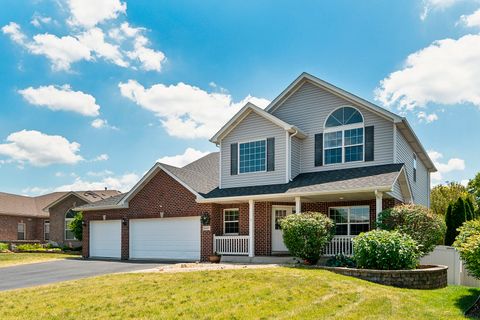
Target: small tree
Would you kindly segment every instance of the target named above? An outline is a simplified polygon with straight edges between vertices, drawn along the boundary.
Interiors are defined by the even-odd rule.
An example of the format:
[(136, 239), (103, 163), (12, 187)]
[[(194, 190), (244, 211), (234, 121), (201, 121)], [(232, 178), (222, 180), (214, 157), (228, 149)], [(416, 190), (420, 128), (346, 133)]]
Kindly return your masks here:
[(445, 220), (447, 228), (445, 236), (445, 245), (451, 246), (459, 233), (458, 228), (466, 221), (473, 219), (474, 215), (471, 210), (471, 206), (460, 196), (455, 202), (450, 204), (448, 208), (446, 213)]
[(480, 220), (473, 220), (465, 223), (459, 229), (459, 234), (456, 239), (453, 245), (459, 252), (462, 259), (465, 263), (466, 267), (471, 275), (479, 279), (480, 279)]
[(457, 182), (451, 182), (445, 185), (438, 185), (432, 188), (431, 193), (430, 199), (431, 199), (430, 207), (433, 211), (436, 214), (444, 216), (446, 213), (449, 204), (456, 201), (460, 197), (466, 198), (470, 198), (475, 204), (475, 208), (477, 207), (475, 199), (473, 195), (469, 193), (466, 187), (461, 184)]
[(289, 251), (292, 255), (300, 258), (312, 264), (316, 264), (320, 257), (325, 246), (332, 240), (334, 233), (334, 222), (324, 214), (316, 212), (305, 212), (307, 213), (289, 215), (280, 221), (280, 223), (283, 233), (284, 242)]
[(83, 212), (78, 212), (75, 216), (73, 220), (71, 221), (69, 225), (69, 229), (73, 232), (74, 235), (77, 240), (81, 241), (83, 236)]
[(441, 216), (435, 214), (426, 207), (420, 205), (408, 204), (396, 206), (393, 208), (382, 211), (378, 217), (378, 228), (389, 231), (398, 231), (408, 235), (417, 242), (420, 256), (424, 256), (433, 251), (435, 247), (443, 238), (446, 229), (445, 224)]

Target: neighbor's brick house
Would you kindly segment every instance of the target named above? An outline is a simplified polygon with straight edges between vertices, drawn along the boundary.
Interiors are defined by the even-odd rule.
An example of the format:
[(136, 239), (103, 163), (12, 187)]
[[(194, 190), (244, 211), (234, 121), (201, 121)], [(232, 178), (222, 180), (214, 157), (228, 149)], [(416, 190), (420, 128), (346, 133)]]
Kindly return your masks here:
[[(181, 168), (158, 163), (126, 194), (76, 208), (84, 212), (85, 221), (83, 247), (84, 257), (102, 257), (122, 259), (163, 259), (204, 260), (215, 251), (225, 257), (235, 255), (254, 257), (287, 253), (278, 221), (287, 215), (307, 211), (318, 211), (330, 216), (336, 223), (336, 237), (326, 249), (327, 254), (352, 253), (351, 238), (374, 227), (378, 212), (399, 203), (411, 202), (429, 206), (430, 174), (436, 170), (427, 153), (405, 119), (308, 74), (302, 74), (264, 110), (250, 103), (243, 108), (210, 140), (219, 147), (219, 152), (210, 154)], [(202, 213), (210, 217), (209, 225), (200, 226)]]

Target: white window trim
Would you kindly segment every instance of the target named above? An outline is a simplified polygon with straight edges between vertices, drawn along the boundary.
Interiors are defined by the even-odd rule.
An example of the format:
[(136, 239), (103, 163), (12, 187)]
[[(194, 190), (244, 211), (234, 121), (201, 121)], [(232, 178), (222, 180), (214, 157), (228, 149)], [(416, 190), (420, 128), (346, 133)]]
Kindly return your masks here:
[[(22, 222), (21, 222), (17, 224), (17, 239), (19, 240), (26, 240), (26, 223)], [(22, 225), (23, 225), (23, 239), (18, 239), (19, 238), (18, 235), (20, 233), (19, 230), (19, 226)]]
[[(266, 173), (267, 171), (267, 165), (268, 167), (267, 161), (268, 147), (267, 138), (262, 138), (258, 139), (252, 140), (238, 142), (237, 149), (237, 164), (238, 162), (237, 170), (237, 174), (240, 175), (244, 175), (260, 173)], [(248, 143), (256, 142), (258, 141), (265, 141), (265, 170), (249, 172), (240, 172), (240, 145)]]
[(69, 209), (64, 215), (64, 224), (65, 222), (64, 229), (64, 239), (72, 241), (77, 240), (74, 235), (73, 238), (67, 238), (67, 231), (71, 231), (68, 228), (68, 222), (70, 222), (74, 220), (74, 218), (67, 218), (66, 216), (70, 211), (72, 209)]
[[(49, 241), (50, 239), (50, 220), (44, 220), (44, 239), (45, 241)], [(47, 222), (49, 226), (49, 233), (48, 231), (49, 237), (49, 239), (46, 238), (46, 233), (47, 235), (46, 228)]]
[(238, 213), (238, 220), (230, 221), (228, 221), (228, 223), (237, 222), (240, 229), (239, 217), (240, 219), (240, 212), (239, 208), (225, 208), (227, 209), (223, 209), (223, 234), (226, 235), (239, 235), (239, 232), (235, 233), (227, 233), (225, 232), (226, 228), (225, 229), (226, 224), (225, 217), (225, 212), (228, 211), (237, 211)]
[(351, 235), (351, 224), (350, 219), (351, 209), (354, 208), (367, 208), (369, 213), (369, 216), (368, 223), (352, 223), (355, 224), (368, 224), (369, 230), (370, 228), (370, 206), (368, 205), (360, 205), (358, 206), (339, 206), (329, 207), (328, 210), (328, 214), (329, 218), (331, 216), (330, 211), (330, 209), (347, 209), (347, 218), (348, 222), (344, 223), (336, 223), (336, 225), (347, 225), (347, 235), (337, 235), (340, 236), (357, 236), (355, 235)]
[(417, 167), (417, 157), (416, 153), (413, 153), (412, 159), (413, 158), (412, 164), (413, 170), (412, 168), (413, 181), (416, 182), (417, 180), (417, 172), (418, 174)]
[[(363, 121), (362, 123), (358, 123), (350, 125), (339, 126), (330, 128), (324, 130), (323, 137), (323, 143), (324, 147), (323, 154), (323, 164), (326, 166), (332, 166), (341, 164), (360, 163), (365, 162), (365, 126)], [(363, 128), (363, 140), (361, 144), (345, 145), (345, 131), (354, 129), (358, 129)], [(363, 151), (362, 160), (352, 161), (345, 162), (345, 148), (354, 146), (363, 146)], [(325, 141), (327, 133), (331, 133), (333, 132), (342, 132), (342, 145), (335, 147), (325, 147)], [(342, 148), (342, 162), (338, 163), (326, 163), (326, 150)]]

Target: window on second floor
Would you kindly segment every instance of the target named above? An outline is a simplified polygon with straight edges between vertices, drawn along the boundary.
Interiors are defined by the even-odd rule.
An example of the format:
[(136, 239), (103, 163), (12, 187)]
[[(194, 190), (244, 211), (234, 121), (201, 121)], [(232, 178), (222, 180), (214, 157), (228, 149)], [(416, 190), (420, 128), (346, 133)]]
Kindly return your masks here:
[(363, 118), (359, 111), (352, 107), (341, 107), (333, 112), (327, 119), (325, 123), (324, 134), (324, 164), (332, 164), (349, 162), (364, 161), (364, 127)]
[(417, 179), (417, 157), (415, 153), (413, 155), (413, 179), (415, 183)]
[(239, 144), (239, 173), (245, 173), (262, 171), (266, 171), (266, 140), (259, 140)]

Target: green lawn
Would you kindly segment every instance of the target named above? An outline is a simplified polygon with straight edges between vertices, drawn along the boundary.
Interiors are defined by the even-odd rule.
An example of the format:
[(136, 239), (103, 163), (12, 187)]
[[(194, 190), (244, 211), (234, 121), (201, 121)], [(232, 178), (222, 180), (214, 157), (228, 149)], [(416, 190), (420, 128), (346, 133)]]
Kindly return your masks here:
[(110, 275), (27, 289), (0, 292), (0, 319), (30, 319), (172, 319), (176, 318), (199, 319), (335, 319), (462, 319), (462, 310), (469, 306), (480, 293), (480, 289), (452, 286), (444, 289), (428, 291), (399, 289), (379, 285), (335, 274), (322, 270), (287, 268), (268, 268), (193, 272), (183, 273), (154, 273)]
[(26, 264), (38, 262), (42, 262), (52, 260), (79, 257), (78, 255), (63, 254), (41, 253), (0, 253), (0, 268), (3, 267), (22, 264)]

